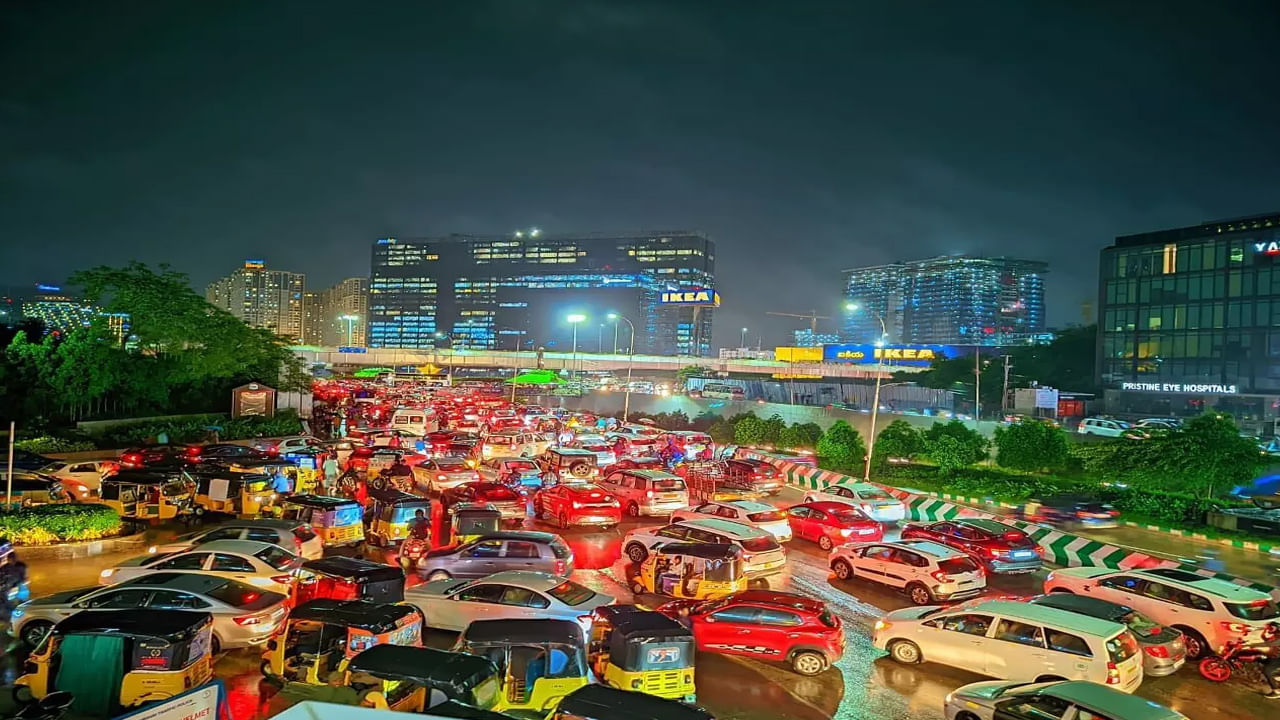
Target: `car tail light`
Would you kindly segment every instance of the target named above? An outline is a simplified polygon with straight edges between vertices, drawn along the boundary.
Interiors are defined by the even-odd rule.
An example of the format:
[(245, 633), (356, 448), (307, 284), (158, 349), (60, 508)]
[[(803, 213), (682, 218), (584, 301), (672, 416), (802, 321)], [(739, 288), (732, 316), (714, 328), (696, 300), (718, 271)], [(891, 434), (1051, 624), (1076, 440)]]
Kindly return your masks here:
[(950, 575), (943, 571), (939, 570), (931, 573), (930, 572), (930, 576), (936, 580), (941, 583), (946, 583), (950, 581)]
[(135, 453), (129, 453), (122, 456), (122, 462), (126, 464), (141, 464), (142, 460), (141, 454)]
[(244, 626), (248, 626), (260, 624), (264, 621), (265, 618), (259, 615), (249, 615), (245, 616), (241, 616), (233, 618), (238, 625)]
[(1164, 646), (1146, 646), (1144, 649), (1147, 654), (1156, 658), (1169, 658), (1170, 656), (1168, 649)]
[(301, 539), (294, 535), (293, 539), (295, 544), (295, 548), (300, 552), (303, 546)]
[(1224, 631), (1231, 633), (1244, 635), (1248, 633), (1252, 628), (1248, 625), (1242, 623), (1228, 622), (1221, 622), (1220, 625)]
[(1023, 535), (1022, 531), (1012, 530), (1004, 533), (1002, 536), (1003, 539), (1016, 541), (1022, 539)]
[(559, 576), (563, 576), (567, 574), (567, 564), (565, 560), (561, 559), (556, 559), (554, 563), (553, 574)]
[(1119, 672), (1115, 663), (1109, 661), (1106, 665), (1107, 675), (1105, 683), (1109, 685), (1115, 685), (1120, 684), (1121, 680)]
[(273, 576), (269, 579), (274, 582), (280, 584), (287, 584), (291, 582), (294, 576), (288, 574)]

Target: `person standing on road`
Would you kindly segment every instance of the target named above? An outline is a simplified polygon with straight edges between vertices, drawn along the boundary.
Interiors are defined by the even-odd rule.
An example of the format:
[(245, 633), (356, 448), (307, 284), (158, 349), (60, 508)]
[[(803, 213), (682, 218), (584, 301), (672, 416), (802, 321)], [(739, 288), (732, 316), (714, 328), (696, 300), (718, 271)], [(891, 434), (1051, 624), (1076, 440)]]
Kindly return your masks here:
[(339, 467), (334, 453), (329, 453), (325, 459), (322, 465), (326, 494), (333, 494), (333, 490), (336, 486), (340, 473)]
[(1256, 649), (1265, 653), (1266, 658), (1260, 661), (1263, 677), (1269, 688), (1268, 692), (1263, 695), (1268, 699), (1280, 699), (1280, 622), (1272, 622), (1267, 625), (1262, 634), (1262, 643), (1250, 646), (1251, 649)]

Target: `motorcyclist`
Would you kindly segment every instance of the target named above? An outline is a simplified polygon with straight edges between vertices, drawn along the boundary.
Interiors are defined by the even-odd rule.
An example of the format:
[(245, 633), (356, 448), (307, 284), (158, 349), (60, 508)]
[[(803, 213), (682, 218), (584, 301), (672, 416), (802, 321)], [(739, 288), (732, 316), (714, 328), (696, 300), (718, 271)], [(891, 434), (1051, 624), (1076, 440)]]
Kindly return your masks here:
[(426, 516), (424, 510), (420, 508), (415, 511), (414, 517), (410, 522), (408, 528), (409, 537), (415, 539), (424, 540), (429, 537), (430, 529), (430, 524), (429, 520)]
[(1260, 661), (1262, 668), (1262, 674), (1269, 687), (1269, 691), (1263, 695), (1268, 699), (1280, 699), (1280, 622), (1273, 621), (1268, 624), (1262, 634), (1262, 642), (1249, 647), (1266, 654)]

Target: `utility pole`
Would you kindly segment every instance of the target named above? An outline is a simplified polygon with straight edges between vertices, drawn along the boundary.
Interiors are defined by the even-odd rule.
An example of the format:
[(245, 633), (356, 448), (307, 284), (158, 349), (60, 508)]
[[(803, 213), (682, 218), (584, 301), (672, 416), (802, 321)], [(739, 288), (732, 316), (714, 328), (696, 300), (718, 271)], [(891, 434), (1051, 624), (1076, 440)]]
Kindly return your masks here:
[(980, 379), (981, 369), (980, 352), (981, 346), (975, 346), (975, 411), (974, 415), (975, 425), (975, 429), (980, 430)]
[(1008, 411), (1008, 399), (1010, 364), (1011, 355), (1004, 355), (1003, 388), (1001, 405), (1002, 413)]

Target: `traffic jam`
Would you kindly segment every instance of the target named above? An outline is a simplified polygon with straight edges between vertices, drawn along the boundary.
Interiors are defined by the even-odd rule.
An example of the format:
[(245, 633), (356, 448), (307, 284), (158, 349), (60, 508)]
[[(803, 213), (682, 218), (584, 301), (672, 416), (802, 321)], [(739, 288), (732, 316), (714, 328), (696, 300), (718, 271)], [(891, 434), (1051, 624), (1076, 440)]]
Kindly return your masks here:
[(817, 491), (789, 486), (774, 459), (812, 466), (813, 457), (717, 446), (708, 434), (518, 402), (498, 388), (458, 388), (327, 379), (315, 385), (314, 434), (245, 444), (131, 447), (85, 486), (126, 518), (197, 525), (99, 569), (98, 584), (35, 596), (13, 610), (11, 631), (29, 654), (13, 690), (26, 703), (50, 693), (52, 672), (107, 629), (145, 647), (166, 647), (159, 659), (134, 652), (113, 682), (124, 710), (215, 677), (225, 680), (236, 720), (268, 716), (303, 698), (452, 717), (879, 718), (1147, 720), (1187, 717), (1257, 718), (1270, 703), (1252, 646), (1280, 641), (1277, 603), (1262, 591), (1178, 569), (1048, 568), (1040, 547), (1023, 530), (991, 518), (912, 523), (903, 503), (879, 485), (847, 478)]

